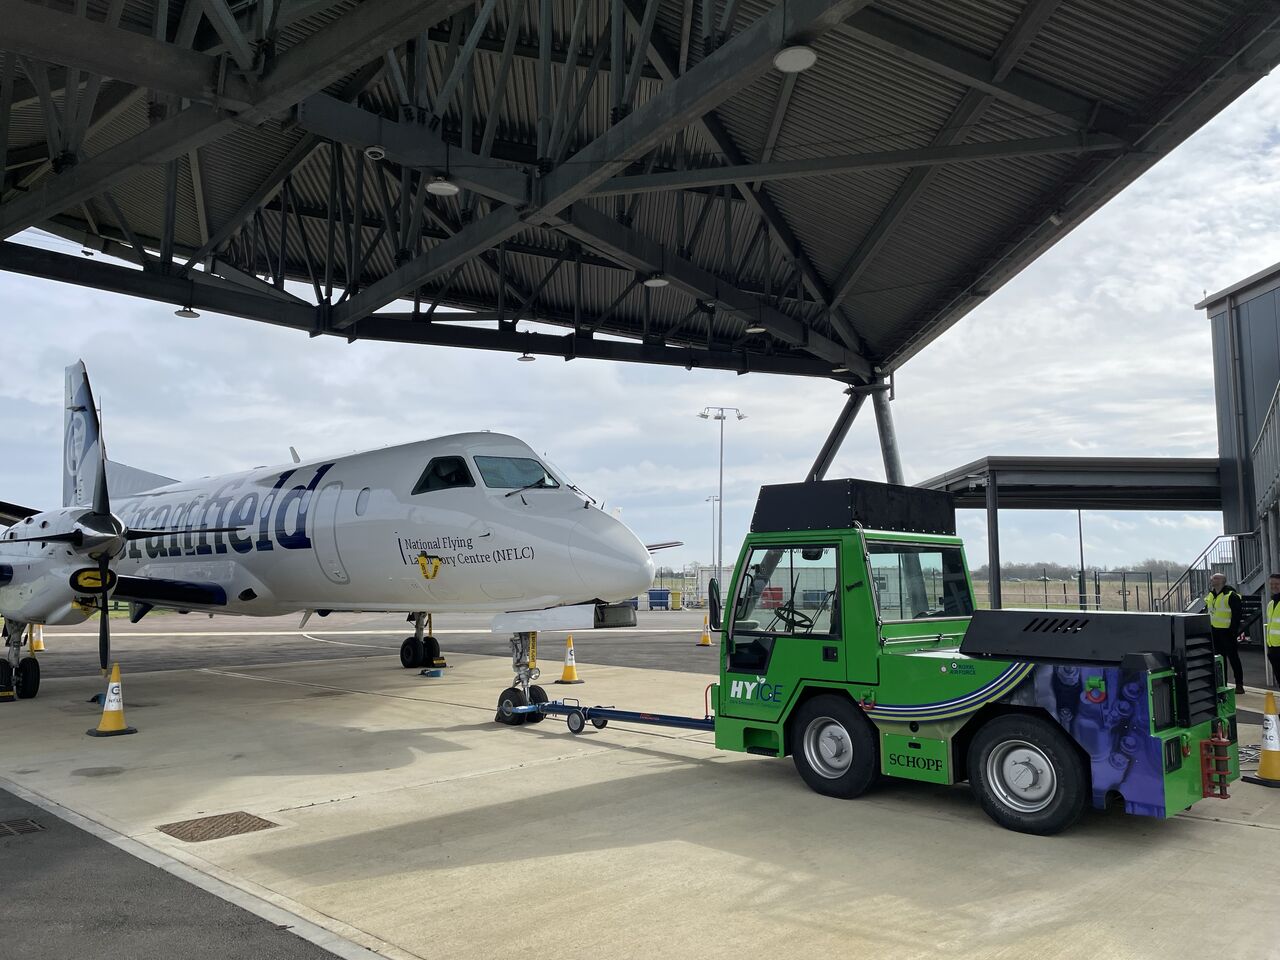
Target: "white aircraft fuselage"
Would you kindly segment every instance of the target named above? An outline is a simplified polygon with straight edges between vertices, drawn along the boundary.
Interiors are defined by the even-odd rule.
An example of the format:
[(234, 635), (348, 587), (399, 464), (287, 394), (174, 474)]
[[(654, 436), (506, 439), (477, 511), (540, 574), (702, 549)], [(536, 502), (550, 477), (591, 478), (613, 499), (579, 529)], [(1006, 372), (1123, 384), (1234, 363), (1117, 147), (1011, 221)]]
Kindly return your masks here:
[[(196, 584), (224, 592), (225, 602), (156, 604), (223, 613), (268, 616), (300, 611), (507, 612), (630, 598), (650, 586), (655, 568), (648, 550), (623, 523), (586, 500), (517, 437), (482, 432), (459, 434), (349, 455), (173, 484), (114, 500), (111, 511), (130, 529), (172, 531), (128, 542), (111, 560), (111, 571), (121, 577)], [(22, 623), (77, 624), (93, 612), (91, 598), (68, 588), (69, 578), (92, 563), (63, 543), (5, 541), (72, 530), (87, 507), (66, 507), (33, 516), (0, 533), (0, 614)], [(534, 477), (543, 485), (520, 489)]]

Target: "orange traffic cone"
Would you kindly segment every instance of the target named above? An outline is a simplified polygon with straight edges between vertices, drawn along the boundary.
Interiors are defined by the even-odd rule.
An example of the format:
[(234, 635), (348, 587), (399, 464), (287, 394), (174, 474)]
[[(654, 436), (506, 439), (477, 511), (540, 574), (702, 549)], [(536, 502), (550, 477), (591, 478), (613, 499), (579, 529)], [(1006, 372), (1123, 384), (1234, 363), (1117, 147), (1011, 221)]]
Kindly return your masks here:
[(700, 647), (711, 647), (712, 643), (709, 631), (709, 626), (708, 617), (704, 614), (704, 622), (700, 638), (696, 645)]
[(1277, 715), (1277, 708), (1274, 694), (1268, 690), (1265, 697), (1260, 762), (1256, 775), (1241, 777), (1244, 781), (1269, 787), (1280, 788), (1280, 719)]
[(120, 670), (117, 662), (112, 668), (104, 701), (103, 713), (98, 727), (87, 731), (88, 735), (98, 737), (118, 736), (137, 733), (137, 729), (127, 726), (125, 721)]
[(579, 684), (585, 682), (578, 677), (572, 635), (568, 635), (562, 677), (554, 682), (558, 684)]

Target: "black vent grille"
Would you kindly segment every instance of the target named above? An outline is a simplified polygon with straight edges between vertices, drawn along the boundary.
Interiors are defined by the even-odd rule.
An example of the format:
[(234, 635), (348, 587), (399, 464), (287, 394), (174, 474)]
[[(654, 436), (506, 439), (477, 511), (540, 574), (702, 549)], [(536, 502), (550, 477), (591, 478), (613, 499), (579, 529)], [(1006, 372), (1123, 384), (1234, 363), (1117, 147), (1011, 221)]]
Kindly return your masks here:
[(1164, 760), (1164, 768), (1166, 773), (1175, 771), (1181, 768), (1182, 762), (1182, 755), (1180, 738), (1176, 737), (1165, 741), (1163, 746)]
[(1174, 725), (1175, 721), (1174, 703), (1172, 679), (1168, 677), (1162, 677), (1151, 681), (1151, 688), (1153, 727), (1155, 731), (1161, 731)]
[(1089, 618), (1085, 617), (1046, 616), (1032, 618), (1023, 628), (1022, 632), (1068, 634), (1079, 634), (1089, 623)]
[(1183, 669), (1180, 673), (1181, 714), (1184, 726), (1193, 726), (1217, 716), (1217, 677), (1212, 643), (1208, 637), (1187, 637), (1185, 641)]

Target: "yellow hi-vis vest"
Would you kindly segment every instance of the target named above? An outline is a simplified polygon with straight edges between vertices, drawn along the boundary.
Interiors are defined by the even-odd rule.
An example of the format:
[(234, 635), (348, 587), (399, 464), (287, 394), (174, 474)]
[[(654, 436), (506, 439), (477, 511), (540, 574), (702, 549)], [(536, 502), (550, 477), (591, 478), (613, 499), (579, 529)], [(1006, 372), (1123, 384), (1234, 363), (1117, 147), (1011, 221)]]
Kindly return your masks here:
[(1267, 616), (1265, 640), (1267, 647), (1280, 647), (1280, 604), (1275, 601), (1269, 601), (1267, 608)]
[(1228, 629), (1231, 624), (1231, 614), (1230, 601), (1233, 591), (1225, 590), (1216, 596), (1211, 592), (1206, 595), (1205, 601), (1206, 607), (1211, 619), (1211, 627), (1215, 629)]

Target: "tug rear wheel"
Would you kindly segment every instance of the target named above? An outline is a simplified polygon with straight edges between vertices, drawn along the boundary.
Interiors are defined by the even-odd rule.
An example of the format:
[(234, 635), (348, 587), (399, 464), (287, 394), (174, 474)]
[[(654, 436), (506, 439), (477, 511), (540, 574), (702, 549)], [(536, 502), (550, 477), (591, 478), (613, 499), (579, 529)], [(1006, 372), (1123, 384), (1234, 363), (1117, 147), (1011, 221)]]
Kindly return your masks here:
[(876, 780), (879, 764), (877, 739), (870, 723), (850, 701), (841, 696), (821, 695), (806, 702), (796, 711), (791, 730), (791, 750), (797, 771), (811, 788), (821, 794), (846, 799), (860, 796)]
[(513, 712), (515, 707), (525, 706), (527, 702), (522, 690), (517, 687), (508, 687), (499, 697), (495, 721), (507, 725), (515, 726), (525, 723), (527, 715)]
[(1038, 835), (1051, 835), (1066, 829), (1078, 821), (1089, 802), (1090, 782), (1085, 762), (1063, 731), (1048, 720), (1035, 716), (1011, 714), (994, 718), (978, 731), (970, 747), (968, 759), (969, 780), (983, 808), (996, 823), (1011, 830)]

